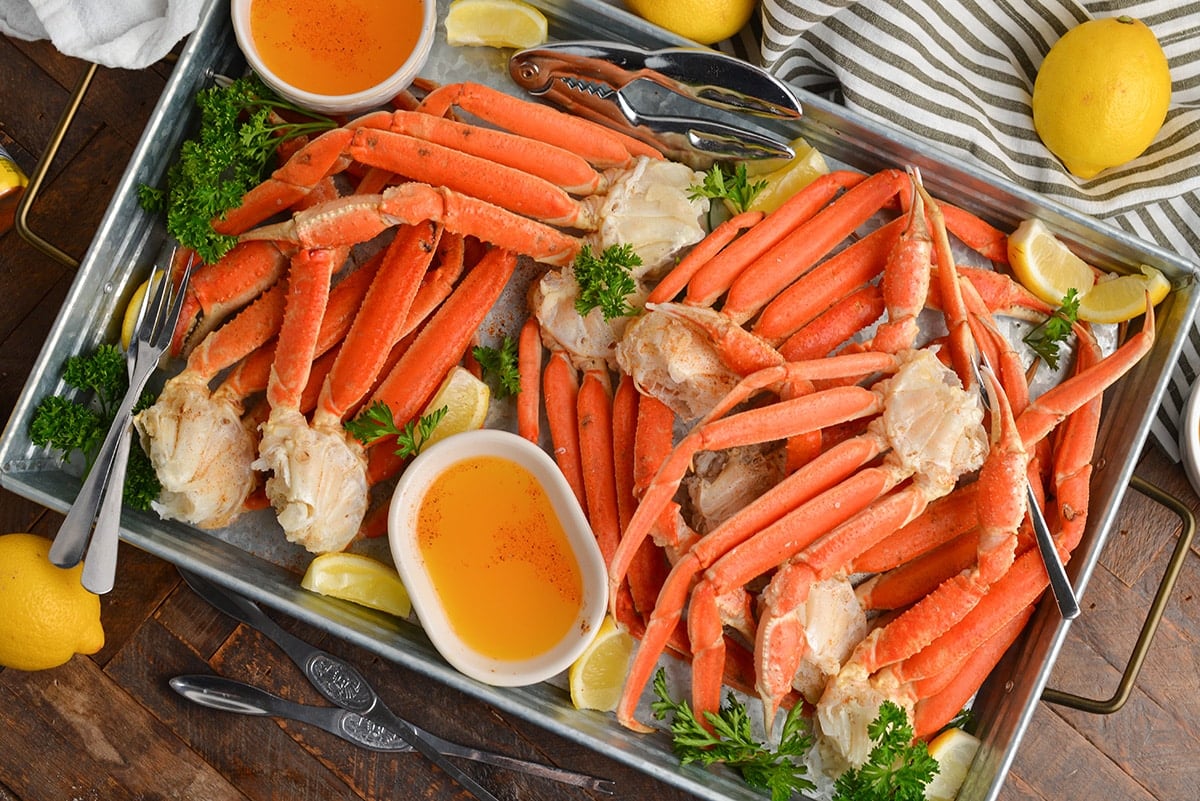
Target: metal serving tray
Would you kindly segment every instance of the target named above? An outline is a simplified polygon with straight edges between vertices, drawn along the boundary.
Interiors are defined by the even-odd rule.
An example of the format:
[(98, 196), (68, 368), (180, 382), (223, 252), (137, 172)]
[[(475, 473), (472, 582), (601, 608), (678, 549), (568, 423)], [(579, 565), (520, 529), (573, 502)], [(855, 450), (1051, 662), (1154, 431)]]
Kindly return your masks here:
[[(1175, 289), (1157, 310), (1158, 340), (1151, 354), (1109, 393), (1097, 444), (1088, 529), (1068, 568), (1076, 588), (1082, 593), (1113, 522), (1195, 310), (1198, 296), (1193, 266), (1176, 256), (1007, 183), (974, 166), (946, 159), (927, 143), (801, 92), (805, 116), (787, 133), (803, 136), (831, 160), (870, 172), (888, 166), (918, 165), (931, 192), (1010, 230), (1024, 217), (1039, 216), (1083, 255), (1105, 268), (1130, 270), (1143, 263), (1159, 268), (1171, 281)], [(296, 580), (309, 556), (282, 541), (269, 517), (255, 516), (227, 530), (209, 533), (127, 510), (121, 535), (131, 544), (505, 710), (614, 757), (697, 796), (714, 799), (759, 799), (763, 797), (726, 772), (679, 766), (666, 736), (641, 736), (625, 730), (611, 716), (575, 712), (559, 681), (523, 688), (495, 688), (476, 683), (453, 670), (441, 659), (418, 626), (303, 591)], [(158, 185), (195, 120), (195, 91), (209, 84), (214, 73), (241, 74), (245, 65), (232, 36), (227, 1), (212, 0), (186, 47), (151, 118), (0, 441), (0, 483), (12, 491), (57, 510), (65, 511), (79, 490), (78, 472), (29, 442), (28, 426), (39, 399), (62, 388), (58, 378), (64, 358), (116, 339), (116, 318), (166, 236), (160, 220), (140, 210), (135, 193), (139, 183)], [(983, 745), (959, 798), (989, 801), (997, 796), (1069, 628), (1047, 598), (1010, 655), (999, 666), (975, 704)], [(688, 44), (600, 0), (532, 0), (549, 16), (552, 39), (607, 39), (647, 46)], [(506, 73), (507, 53), (484, 48), (450, 48), (442, 30), (424, 76), (442, 82), (472, 79), (516, 92)], [(440, 20), (449, 0), (439, 0)]]

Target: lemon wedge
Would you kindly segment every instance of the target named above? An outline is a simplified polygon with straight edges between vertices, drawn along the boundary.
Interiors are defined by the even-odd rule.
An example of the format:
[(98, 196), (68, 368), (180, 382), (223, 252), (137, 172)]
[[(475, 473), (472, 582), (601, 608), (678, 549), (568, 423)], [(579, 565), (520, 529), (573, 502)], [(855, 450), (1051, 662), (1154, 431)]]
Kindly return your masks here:
[(1144, 313), (1146, 306), (1146, 293), (1149, 293), (1151, 303), (1156, 305), (1163, 300), (1170, 291), (1170, 284), (1160, 271), (1142, 264), (1140, 275), (1121, 275), (1101, 278), (1080, 300), (1078, 311), (1079, 319), (1095, 323), (1116, 323), (1126, 321)]
[(588, 709), (608, 712), (616, 709), (632, 657), (635, 641), (631, 635), (617, 627), (611, 616), (606, 616), (589, 646), (569, 668), (568, 677), (571, 700), (576, 709)]
[(790, 143), (796, 155), (791, 159), (782, 161), (782, 165), (764, 174), (753, 172), (748, 164), (747, 173), (752, 182), (766, 181), (766, 186), (755, 197), (746, 211), (773, 212), (791, 197), (821, 175), (828, 173), (829, 169), (825, 160), (819, 151), (804, 140), (798, 138)]
[(132, 341), (132, 337), (138, 321), (139, 313), (143, 304), (151, 279), (147, 279), (138, 286), (125, 307), (121, 329), (121, 345), (124, 350), (128, 350)]
[(301, 581), (301, 587), (317, 593), (349, 601), (400, 617), (407, 617), (411, 611), (411, 603), (408, 593), (395, 569), (379, 560), (360, 554), (337, 552), (317, 555), (310, 563)]
[(445, 406), (446, 412), (425, 442), (423, 447), (427, 447), (449, 436), (471, 430), (482, 428), (486, 420), (490, 404), (490, 387), (463, 367), (454, 367), (421, 415), (426, 416)]
[(1044, 302), (1057, 306), (1061, 304), (1068, 290), (1075, 289), (1080, 297), (1086, 295), (1096, 281), (1095, 271), (1085, 262), (1071, 251), (1039, 220), (1035, 218), (1023, 221), (1008, 239), (1008, 253), (1011, 266), (1017, 278), (1023, 285)]
[(937, 761), (939, 769), (925, 789), (926, 801), (951, 801), (956, 797), (971, 764), (980, 745), (980, 739), (958, 728), (951, 728), (940, 734), (928, 745), (928, 753)]
[(457, 46), (485, 46), (499, 48), (528, 48), (542, 44), (547, 40), (548, 32), (547, 18), (537, 9), (519, 0), (456, 0), (450, 6), (445, 19), (448, 45)]

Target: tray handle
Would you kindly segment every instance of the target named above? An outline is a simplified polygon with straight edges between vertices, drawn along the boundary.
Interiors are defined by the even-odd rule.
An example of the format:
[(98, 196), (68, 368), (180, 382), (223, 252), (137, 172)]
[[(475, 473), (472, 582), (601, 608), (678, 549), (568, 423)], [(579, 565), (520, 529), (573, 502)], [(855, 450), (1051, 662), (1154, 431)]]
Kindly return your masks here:
[(1172, 591), (1180, 574), (1195, 534), (1196, 522), (1192, 511), (1178, 499), (1156, 486), (1136, 476), (1131, 477), (1130, 486), (1149, 498), (1168, 508), (1179, 516), (1182, 526), (1176, 545), (1116, 690), (1110, 698), (1101, 701), (1048, 688), (1043, 691), (1041, 700), (1094, 714), (1111, 714), (1119, 710), (1129, 698)]
[(38, 162), (15, 212), (14, 225), (20, 237), (47, 256), (72, 269), (78, 268), (80, 262), (33, 231), (28, 222), (29, 211), (40, 191), (44, 180), (88, 89), (97, 69), (97, 64), (90, 63), (78, 82), (59, 120), (48, 145)]

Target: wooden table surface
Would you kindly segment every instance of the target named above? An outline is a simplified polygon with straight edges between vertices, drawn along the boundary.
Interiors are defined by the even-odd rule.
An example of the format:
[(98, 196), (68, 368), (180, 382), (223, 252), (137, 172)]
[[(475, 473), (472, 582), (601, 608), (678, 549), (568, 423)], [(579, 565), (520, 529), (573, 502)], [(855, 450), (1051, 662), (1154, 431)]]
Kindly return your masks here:
[[(107, 644), (99, 653), (35, 674), (0, 668), (0, 801), (159, 799), (443, 799), (468, 797), (447, 776), (416, 755), (380, 756), (361, 751), (310, 727), (189, 707), (166, 686), (168, 677), (182, 672), (216, 672), (246, 679), (301, 700), (318, 700), (296, 669), (255, 633), (216, 612), (184, 586), (173, 566), (122, 543), (117, 588), (101, 601)], [(1200, 652), (1195, 645), (1200, 626), (1198, 559), (1191, 552), (1133, 693), (1117, 713), (1101, 717), (1040, 703), (1000, 798), (1005, 799), (1194, 799), (1200, 783)], [(1058, 659), (1050, 686), (1102, 699), (1111, 695), (1178, 535), (1179, 524), (1161, 508), (1132, 491), (1084, 597), (1084, 609)], [(139, 72), (100, 69), (31, 217), (32, 228), (74, 257), (82, 258), (171, 67), (166, 61)], [(621, 799), (689, 797), (603, 756), (300, 624), (282, 619), (294, 632), (349, 659), (367, 675), (397, 712), (448, 738), (613, 779)], [(0, 316), (0, 415), (7, 419), (74, 275), (9, 232), (0, 239), (0, 293), (7, 311)], [(60, 55), (46, 44), (0, 39), (0, 142), (31, 172), (86, 64)], [(468, 771), (504, 800), (602, 796), (464, 762)], [(0, 531), (33, 531), (51, 537), (62, 516), (0, 490)], [(1149, 445), (1137, 471), (1197, 509), (1200, 504), (1180, 469)]]

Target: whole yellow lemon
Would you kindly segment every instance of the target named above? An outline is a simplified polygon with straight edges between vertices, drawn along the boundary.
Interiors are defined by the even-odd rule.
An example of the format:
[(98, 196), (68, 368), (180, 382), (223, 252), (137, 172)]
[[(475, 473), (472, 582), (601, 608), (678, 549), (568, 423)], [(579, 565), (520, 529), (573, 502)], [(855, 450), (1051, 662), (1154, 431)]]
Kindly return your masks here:
[(0, 666), (29, 671), (56, 667), (66, 662), (76, 653), (88, 654), (97, 652), (104, 645), (104, 633), (101, 626), (99, 598), (82, 587), (80, 580), (82, 565), (67, 570), (54, 566), (49, 559), (50, 540), (33, 534), (13, 533), (0, 536)]
[(726, 39), (740, 31), (749, 21), (757, 6), (756, 0), (626, 0), (626, 5), (633, 13), (654, 24), (693, 41), (707, 45)]
[(1048, 52), (1038, 72), (1032, 95), (1033, 126), (1046, 146), (1078, 178), (1089, 179), (1105, 169), (1123, 164), (1139, 156), (1151, 143), (1165, 120), (1171, 93), (1171, 80), (1167, 59), (1152, 30), (1135, 18), (1125, 16), (1087, 21), (1067, 32)]

